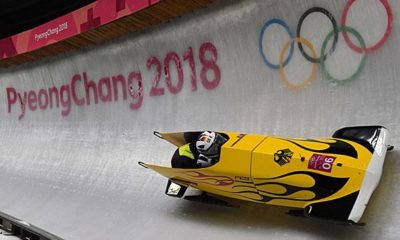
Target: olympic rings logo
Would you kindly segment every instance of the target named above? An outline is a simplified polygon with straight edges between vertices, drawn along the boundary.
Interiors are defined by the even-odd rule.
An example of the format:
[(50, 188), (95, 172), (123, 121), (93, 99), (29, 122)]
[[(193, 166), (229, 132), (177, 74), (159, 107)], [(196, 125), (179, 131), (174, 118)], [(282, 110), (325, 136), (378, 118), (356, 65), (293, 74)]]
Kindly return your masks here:
[[(290, 89), (303, 89), (313, 81), (319, 64), (325, 79), (334, 84), (343, 84), (357, 78), (365, 65), (366, 59), (366, 55), (379, 49), (385, 44), (392, 32), (393, 24), (393, 15), (391, 7), (388, 0), (379, 0), (385, 9), (387, 16), (387, 26), (384, 34), (381, 39), (371, 46), (367, 46), (361, 34), (353, 28), (347, 25), (348, 12), (356, 0), (348, 0), (345, 5), (341, 17), (341, 24), (339, 27), (335, 18), (327, 9), (319, 7), (314, 7), (309, 9), (301, 16), (297, 25), (296, 35), (294, 35), (287, 24), (282, 20), (277, 18), (268, 20), (262, 27), (259, 38), (259, 49), (262, 57), (266, 65), (271, 68), (279, 71), (283, 83)], [(356, 70), (351, 76), (344, 79), (337, 79), (329, 72), (326, 66), (326, 59), (335, 51), (339, 37), (339, 33), (343, 33), (342, 34), (347, 46), (355, 52), (362, 55), (361, 60)], [(320, 13), (326, 16), (332, 25), (332, 29), (327, 35), (323, 41), (322, 46), (318, 54), (309, 40), (301, 36), (301, 30), (305, 19), (312, 13)], [(283, 28), (289, 36), (290, 40), (284, 44), (279, 55), (279, 64), (273, 64), (265, 53), (263, 39), (267, 29), (274, 24)], [(291, 83), (287, 78), (284, 69), (291, 59), (294, 51), (294, 44), (297, 44), (302, 56), (313, 65), (310, 73), (305, 81), (299, 84)], [(328, 44), (332, 39), (332, 44), (327, 52)], [(304, 50), (304, 46), (309, 49), (310, 55)], [(357, 43), (354, 43), (352, 39), (355, 39)], [(350, 38), (349, 34), (354, 37)]]

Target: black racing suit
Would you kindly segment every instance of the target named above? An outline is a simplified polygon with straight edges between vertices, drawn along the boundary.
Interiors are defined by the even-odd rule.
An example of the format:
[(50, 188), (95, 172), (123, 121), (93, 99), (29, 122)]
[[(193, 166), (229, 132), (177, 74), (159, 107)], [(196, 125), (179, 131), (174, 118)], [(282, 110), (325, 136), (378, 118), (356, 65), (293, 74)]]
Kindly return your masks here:
[(194, 142), (183, 145), (176, 150), (172, 158), (171, 163), (172, 167), (175, 168), (198, 168), (197, 161), (199, 154), (198, 149), (197, 151), (195, 142)]

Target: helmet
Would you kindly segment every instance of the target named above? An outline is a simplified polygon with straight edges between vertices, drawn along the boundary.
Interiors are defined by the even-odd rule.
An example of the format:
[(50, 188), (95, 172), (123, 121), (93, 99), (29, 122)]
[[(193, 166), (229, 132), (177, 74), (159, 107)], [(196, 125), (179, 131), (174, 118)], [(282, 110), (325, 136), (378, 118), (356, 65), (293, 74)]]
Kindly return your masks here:
[(218, 158), (220, 148), (227, 140), (224, 136), (219, 133), (218, 133), (211, 131), (206, 131), (201, 134), (196, 142), (196, 147), (199, 152), (200, 153), (208, 157), (214, 158)]
[(199, 152), (205, 155), (209, 155), (207, 154), (212, 148), (212, 147), (214, 144), (216, 136), (215, 132), (209, 131), (204, 131), (199, 137), (196, 143), (196, 147)]

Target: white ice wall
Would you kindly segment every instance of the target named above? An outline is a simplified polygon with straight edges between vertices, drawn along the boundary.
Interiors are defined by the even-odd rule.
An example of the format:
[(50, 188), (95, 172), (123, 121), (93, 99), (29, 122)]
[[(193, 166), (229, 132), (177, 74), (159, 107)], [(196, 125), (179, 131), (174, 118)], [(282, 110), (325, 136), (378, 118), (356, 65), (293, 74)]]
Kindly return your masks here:
[[(288, 217), (283, 214), (284, 209), (247, 204), (238, 210), (204, 206), (168, 198), (163, 194), (165, 179), (136, 165), (138, 160), (167, 165), (174, 148), (152, 136), (152, 131), (179, 131), (205, 129), (228, 130), (287, 136), (329, 136), (338, 128), (350, 125), (380, 124), (389, 128), (394, 146), (399, 144), (400, 134), (399, 61), (400, 57), (399, 14), (399, 1), (388, 1), (393, 17), (391, 34), (377, 50), (366, 53), (365, 66), (355, 79), (344, 84), (335, 85), (328, 82), (319, 64), (315, 65), (316, 72), (312, 82), (302, 89), (291, 90), (282, 82), (279, 70), (272, 69), (265, 64), (260, 51), (260, 36), (265, 22), (276, 18), (284, 20), (294, 35), (299, 19), (311, 7), (322, 7), (331, 12), (339, 26), (346, 1), (287, 0), (275, 1), (250, 0), (234, 1), (221, 1), (206, 9), (129, 37), (73, 54), (0, 71), (0, 210), (25, 220), (67, 239), (154, 239), (162, 234), (167, 239), (205, 239), (242, 239), (276, 238), (296, 239), (330, 237), (393, 238), (397, 237), (400, 208), (394, 203), (399, 200), (397, 150), (388, 156), (382, 181), (362, 219), (370, 224), (364, 228), (348, 228)], [(361, 34), (367, 46), (372, 46), (384, 36), (389, 17), (381, 0), (358, 0), (349, 8), (347, 23)], [(126, 88), (127, 99), (122, 99), (122, 87), (118, 88), (119, 97), (116, 102), (113, 85), (107, 88), (107, 80), (102, 80), (102, 92), (104, 100), (94, 104), (92, 94), (90, 105), (86, 104), (84, 73), (98, 86), (101, 78), (121, 75), (128, 81), (129, 73), (140, 71), (142, 79), (143, 101), (132, 111), (130, 103), (138, 103), (138, 85), (134, 81), (133, 92)], [(340, 33), (336, 49), (325, 61), (330, 74), (345, 79), (354, 72), (362, 56), (349, 48)], [(310, 40), (319, 56), (323, 40), (332, 27), (331, 22), (323, 14), (313, 13), (304, 20), (301, 36)], [(275, 65), (279, 60), (280, 49), (290, 38), (280, 26), (273, 25), (266, 29), (261, 38), (262, 51)], [(166, 85), (163, 60), (172, 51), (178, 56), (183, 76), (183, 87), (177, 94), (171, 93)], [(292, 59), (284, 69), (290, 83), (298, 84), (305, 80), (314, 65), (303, 58), (298, 47), (294, 46)], [(215, 62), (210, 68), (219, 69), (221, 77), (219, 83), (205, 88), (201, 82), (202, 64), (199, 57), (202, 45), (205, 50), (203, 60)], [(162, 72), (159, 87), (164, 88), (164, 96), (149, 96), (156, 71), (155, 65), (148, 69), (146, 63), (151, 56), (160, 59)], [(190, 62), (182, 57), (192, 46), (198, 90), (192, 91)], [(62, 86), (62, 101), (57, 109), (53, 94), (53, 109), (50, 102), (48, 89), (55, 87), (60, 90)], [(172, 61), (169, 67), (173, 86), (177, 86), (177, 67)], [(207, 80), (216, 78), (210, 69), (207, 74)], [(111, 101), (107, 100), (107, 90), (111, 90)], [(34, 95), (42, 97), (39, 105)], [(79, 107), (79, 98), (85, 103)], [(74, 75), (77, 80), (71, 86)], [(73, 99), (72, 87), (77, 99)]]

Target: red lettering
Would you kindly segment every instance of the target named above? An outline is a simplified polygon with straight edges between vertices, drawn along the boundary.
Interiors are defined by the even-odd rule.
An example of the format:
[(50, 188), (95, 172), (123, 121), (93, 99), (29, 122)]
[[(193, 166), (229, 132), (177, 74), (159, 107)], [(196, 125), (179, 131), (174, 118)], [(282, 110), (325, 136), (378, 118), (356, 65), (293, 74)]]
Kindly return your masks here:
[(123, 100), (126, 100), (127, 98), (127, 93), (126, 82), (124, 76), (120, 74), (121, 75), (113, 76), (112, 79), (113, 86), (114, 92), (114, 101), (118, 101), (118, 88), (117, 83), (120, 82), (122, 88)]
[(24, 92), (24, 96), (23, 99), (20, 93), (17, 93), (19, 99), (21, 104), (21, 114), (19, 116), (19, 120), (21, 120), (24, 116), (26, 108), (27, 98), (27, 92)]
[[(43, 110), (45, 110), (48, 106), (48, 97), (47, 93), (45, 89), (40, 89), (38, 94), (38, 98), (39, 108)], [(44, 102), (42, 101), (44, 98)]]
[(187, 49), (189, 50), (185, 52), (183, 56), (184, 62), (186, 59), (189, 63), (189, 65), (191, 72), (191, 87), (192, 91), (196, 91), (197, 89), (197, 78), (195, 64), (193, 52), (192, 46)]
[[(90, 79), (86, 71), (79, 74), (74, 74), (71, 79), (70, 83), (59, 88), (55, 86), (45, 89), (41, 89), (37, 92), (32, 90), (20, 93), (13, 87), (6, 88), (7, 96), (7, 107), (8, 113), (11, 113), (17, 101), (21, 103), (21, 112), (18, 119), (23, 119), (26, 109), (26, 105), (32, 111), (36, 111), (38, 108), (42, 110), (52, 109), (53, 106), (62, 108), (61, 113), (63, 117), (69, 115), (73, 104), (78, 106), (94, 104), (98, 104), (99, 100), (103, 102), (117, 101), (120, 99), (126, 100), (130, 95), (130, 109), (134, 110), (140, 108), (143, 102), (144, 95), (143, 93), (144, 89), (142, 79), (141, 71), (131, 72), (127, 76), (120, 74), (108, 77), (103, 77), (98, 80)], [(198, 86), (196, 72), (195, 59), (193, 50), (190, 46), (182, 56), (174, 52), (168, 52), (163, 59), (163, 64), (157, 57), (151, 57), (146, 61), (146, 66), (149, 71), (154, 67), (155, 75), (151, 85), (150, 96), (158, 96), (166, 94), (161, 82), (163, 71), (164, 71), (166, 88), (173, 94), (177, 94), (182, 90), (184, 82), (184, 70), (182, 66), (182, 61), (188, 62), (190, 74), (191, 86), (191, 91), (196, 91)], [(217, 63), (218, 55), (217, 49), (211, 42), (205, 42), (200, 46), (198, 55), (201, 65), (200, 80), (205, 89), (214, 89), (220, 83), (221, 77), (221, 70)], [(328, 170), (331, 159), (327, 159), (321, 168)], [(88, 18), (93, 18), (93, 10), (88, 11)], [(117, 4), (128, 4), (123, 0), (118, 0)]]
[(11, 106), (17, 102), (17, 93), (15, 89), (11, 87), (10, 88), (6, 88), (7, 94), (8, 109), (8, 113), (11, 113)]
[(62, 116), (66, 116), (70, 113), (71, 107), (71, 103), (70, 90), (69, 85), (62, 85), (60, 89), (60, 96), (61, 104), (64, 108), (61, 113), (62, 113)]
[(158, 58), (154, 57), (150, 57), (147, 61), (146, 65), (148, 70), (150, 70), (152, 65), (155, 65), (156, 67), (156, 73), (155, 77), (153, 81), (152, 87), (150, 92), (150, 96), (157, 96), (164, 95), (164, 88), (158, 86), (160, 82), (161, 76), (161, 63)]
[(32, 90), (30, 92), (29, 90), (28, 97), (28, 107), (29, 107), (31, 111), (35, 111), (37, 108), (37, 97), (36, 93)]
[(59, 93), (57, 88), (55, 87), (53, 87), (48, 89), (49, 93), (50, 103), (50, 107), (52, 110), (53, 106), (53, 97), (55, 94), (56, 104), (56, 108), (60, 107), (59, 106)]
[[(178, 55), (174, 52), (169, 52), (164, 59), (164, 71), (167, 87), (171, 93), (176, 94), (180, 92), (183, 86), (183, 71), (181, 66), (181, 62)], [(177, 82), (176, 86), (174, 86), (171, 79), (170, 68), (170, 63), (171, 61), (175, 62), (176, 67), (178, 76)]]
[[(104, 77), (99, 80), (98, 89), (99, 97), (101, 101), (106, 102), (111, 102), (112, 100), (111, 84), (110, 79), (109, 77)], [(103, 92), (104, 86), (106, 90), (106, 94), (103, 93)]]
[[(142, 77), (140, 72), (131, 72), (128, 77), (128, 85), (130, 90), (130, 94), (132, 98), (132, 103), (130, 104), (130, 108), (133, 110), (138, 109), (141, 107), (143, 100), (143, 92)], [(137, 81), (138, 90), (136, 92), (134, 89), (134, 81)], [(136, 102), (133, 101), (137, 100), (136, 101)]]
[(92, 89), (95, 104), (99, 103), (98, 102), (97, 87), (95, 82), (90, 80), (88, 80), (86, 72), (83, 72), (84, 83), (86, 96), (86, 104), (89, 105), (90, 105), (90, 89)]
[(81, 81), (81, 76), (78, 74), (76, 74), (72, 77), (71, 82), (71, 91), (73, 100), (78, 106), (82, 106), (84, 103), (84, 98), (79, 98), (76, 91), (77, 90), (76, 85), (75, 85), (77, 81)]
[[(203, 67), (202, 67), (200, 75), (201, 81), (204, 87), (209, 90), (213, 89), (217, 87), (221, 79), (221, 72), (219, 66), (217, 65), (218, 53), (217, 49), (211, 42), (207, 42), (202, 44), (199, 50), (199, 59)], [(207, 71), (212, 71), (214, 76), (214, 78), (209, 80), (207, 76)], [(206, 51), (211, 53), (211, 58), (207, 59), (206, 55)]]

